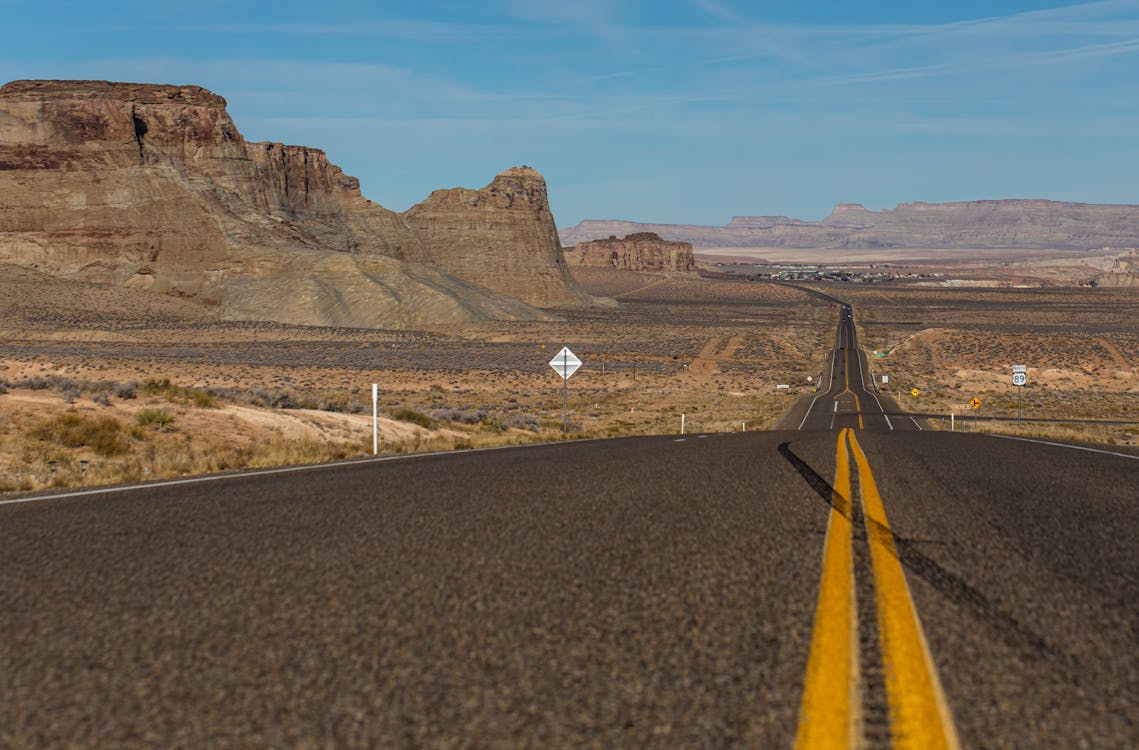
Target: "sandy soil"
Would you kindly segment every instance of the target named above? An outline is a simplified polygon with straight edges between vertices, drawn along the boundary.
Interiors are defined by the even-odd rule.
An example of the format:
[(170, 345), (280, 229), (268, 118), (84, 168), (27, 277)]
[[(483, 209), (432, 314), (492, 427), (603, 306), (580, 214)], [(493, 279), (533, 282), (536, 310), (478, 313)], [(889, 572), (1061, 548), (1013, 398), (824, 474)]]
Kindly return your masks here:
[[(354, 455), (371, 451), (371, 382), (380, 384), (384, 451), (422, 450), (525, 440), (559, 439), (562, 435), (562, 381), (546, 363), (567, 344), (585, 363), (568, 383), (569, 419), (575, 435), (613, 435), (676, 432), (682, 412), (691, 432), (765, 428), (794, 400), (775, 395), (775, 384), (790, 383), (790, 397), (810, 393), (832, 339), (837, 310), (825, 301), (787, 285), (584, 269), (574, 272), (588, 292), (618, 300), (618, 307), (561, 310), (559, 322), (495, 322), (418, 331), (337, 329), (227, 322), (186, 300), (61, 281), (26, 270), (0, 269), (0, 382), (8, 391), (0, 394), (0, 491), (91, 481), (104, 466), (107, 480)], [(908, 407), (941, 413), (980, 397), (993, 414), (1015, 411), (1015, 391), (1008, 382), (1010, 364), (1028, 364), (1030, 386), (1023, 391), (1025, 412), (1048, 416), (1139, 419), (1139, 289), (924, 289), (906, 285), (823, 284), (817, 288), (854, 303), (864, 345), (887, 356), (870, 358), (878, 373), (887, 372)], [(45, 424), (71, 413), (93, 424), (102, 414), (118, 421), (126, 454), (97, 458), (90, 445), (64, 449), (32, 434), (46, 434)], [(173, 422), (160, 428), (138, 422), (142, 410), (167, 410)], [(80, 457), (90, 463), (83, 479), (73, 470)], [(117, 395), (131, 383), (140, 390), (134, 399)], [(1132, 440), (1125, 428), (1102, 439)], [(910, 387), (920, 388), (921, 399), (907, 402)]]

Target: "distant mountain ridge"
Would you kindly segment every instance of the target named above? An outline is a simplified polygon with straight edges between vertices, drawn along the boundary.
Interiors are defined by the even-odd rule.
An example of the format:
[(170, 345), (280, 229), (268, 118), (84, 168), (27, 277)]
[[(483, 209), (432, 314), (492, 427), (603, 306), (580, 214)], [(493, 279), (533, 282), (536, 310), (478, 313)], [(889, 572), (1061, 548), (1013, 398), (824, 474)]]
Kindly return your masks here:
[(1107, 247), (1139, 247), (1139, 205), (1089, 204), (1030, 199), (1009, 199), (943, 203), (908, 202), (891, 209), (872, 211), (859, 204), (838, 204), (827, 217), (817, 222), (803, 221), (783, 216), (736, 216), (724, 227), (694, 225), (645, 223), (616, 220), (586, 220), (560, 231), (561, 242), (568, 246), (596, 239), (637, 232), (653, 232), (668, 240), (688, 242), (697, 248), (726, 248), (735, 247), (820, 249), (926, 248), (949, 249), (1033, 249), (1086, 250)]

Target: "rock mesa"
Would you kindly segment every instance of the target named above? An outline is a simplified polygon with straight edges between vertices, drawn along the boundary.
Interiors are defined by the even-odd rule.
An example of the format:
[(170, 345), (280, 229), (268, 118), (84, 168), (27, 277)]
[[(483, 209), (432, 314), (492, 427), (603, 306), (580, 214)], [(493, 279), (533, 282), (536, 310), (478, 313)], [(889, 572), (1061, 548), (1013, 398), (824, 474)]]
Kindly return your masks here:
[(657, 234), (650, 232), (628, 234), (623, 240), (611, 235), (608, 239), (587, 241), (565, 249), (567, 259), (574, 267), (609, 268), (639, 271), (694, 272), (696, 268), (692, 244), (685, 242), (675, 242), (664, 240)]
[[(536, 306), (589, 302), (567, 275), (556, 272), (565, 265), (540, 176), (529, 170), (524, 181), (534, 196), (526, 209), (479, 204), (436, 213), (414, 209), (405, 217), (363, 198), (358, 183), (314, 148), (245, 141), (229, 116), (224, 98), (199, 87), (83, 81), (16, 81), (0, 87), (0, 260), (63, 276), (184, 296), (218, 308), (223, 318), (337, 326), (398, 327), (482, 319), (540, 319), (552, 317)], [(474, 253), (505, 274), (464, 273)], [(538, 268), (546, 274), (522, 296), (520, 279)], [(450, 233), (467, 240), (454, 249), (440, 238)], [(512, 170), (491, 184), (517, 179)]]

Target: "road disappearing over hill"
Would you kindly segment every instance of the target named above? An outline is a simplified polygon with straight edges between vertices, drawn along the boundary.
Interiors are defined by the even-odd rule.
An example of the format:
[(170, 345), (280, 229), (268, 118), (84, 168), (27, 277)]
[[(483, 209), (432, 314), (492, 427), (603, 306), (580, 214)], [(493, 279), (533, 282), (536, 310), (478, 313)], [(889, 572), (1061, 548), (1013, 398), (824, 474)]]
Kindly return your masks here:
[(776, 432), (642, 437), (366, 461), (0, 501), (0, 747), (262, 746), (417, 747), (427, 746), (1137, 748), (1139, 531), (1135, 510), (1139, 459), (1122, 454), (932, 430), (868, 388), (849, 307), (842, 307), (825, 388), (801, 401)]

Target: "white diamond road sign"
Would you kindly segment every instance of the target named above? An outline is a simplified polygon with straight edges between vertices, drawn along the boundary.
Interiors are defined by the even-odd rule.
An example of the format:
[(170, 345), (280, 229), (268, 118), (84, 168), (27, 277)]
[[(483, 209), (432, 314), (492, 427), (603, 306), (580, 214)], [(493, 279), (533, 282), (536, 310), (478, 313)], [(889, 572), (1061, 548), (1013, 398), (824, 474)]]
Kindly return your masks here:
[(550, 366), (560, 375), (566, 380), (575, 373), (582, 363), (580, 359), (567, 347), (563, 347), (561, 351), (549, 362)]

